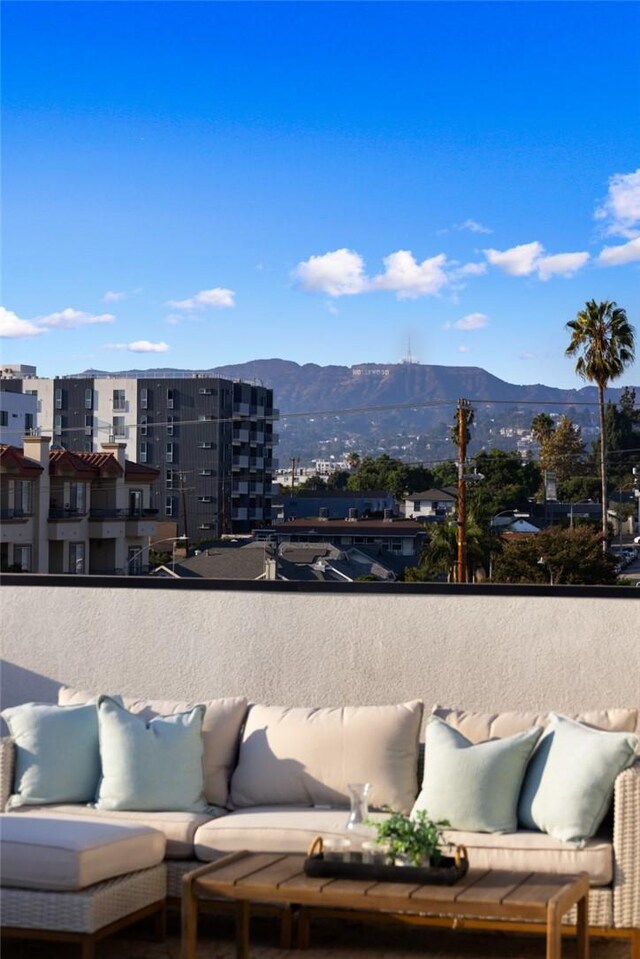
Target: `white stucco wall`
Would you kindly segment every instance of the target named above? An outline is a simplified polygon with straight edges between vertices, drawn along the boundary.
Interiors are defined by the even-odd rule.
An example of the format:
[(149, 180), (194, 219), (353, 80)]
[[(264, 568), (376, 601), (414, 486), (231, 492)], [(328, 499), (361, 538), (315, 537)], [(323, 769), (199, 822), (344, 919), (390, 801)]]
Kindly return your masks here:
[(416, 698), (475, 709), (553, 708), (567, 712), (606, 706), (640, 706), (640, 603), (632, 599), (420, 594), (353, 594), (223, 590), (121, 589), (86, 587), (4, 587), (0, 590), (5, 665), (2, 672), (3, 704), (8, 705), (33, 699), (54, 700), (58, 685), (64, 683), (95, 691), (192, 700), (242, 694), (253, 700), (303, 705), (386, 703)]

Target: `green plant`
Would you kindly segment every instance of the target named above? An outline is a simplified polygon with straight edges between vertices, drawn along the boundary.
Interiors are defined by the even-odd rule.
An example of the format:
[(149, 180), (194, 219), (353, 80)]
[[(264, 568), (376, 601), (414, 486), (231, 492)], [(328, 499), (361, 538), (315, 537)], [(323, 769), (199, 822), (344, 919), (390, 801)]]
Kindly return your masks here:
[(411, 818), (399, 812), (392, 813), (388, 819), (382, 822), (374, 822), (370, 820), (366, 823), (375, 827), (377, 832), (376, 841), (380, 844), (388, 844), (391, 858), (405, 857), (411, 865), (419, 866), (426, 862), (437, 865), (442, 855), (441, 848), (444, 842), (441, 830), (451, 825), (447, 820), (433, 821), (425, 810), (419, 810)]

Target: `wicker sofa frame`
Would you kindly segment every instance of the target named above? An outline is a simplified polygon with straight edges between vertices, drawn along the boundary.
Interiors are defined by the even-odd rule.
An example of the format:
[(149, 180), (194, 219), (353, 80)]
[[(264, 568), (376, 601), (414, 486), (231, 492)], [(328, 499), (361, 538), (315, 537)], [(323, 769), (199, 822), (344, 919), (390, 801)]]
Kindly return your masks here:
[[(614, 788), (613, 807), (613, 830), (614, 876), (611, 886), (592, 888), (589, 898), (589, 929), (592, 936), (628, 939), (631, 944), (631, 959), (640, 959), (640, 759), (635, 764), (617, 777)], [(203, 864), (196, 860), (167, 860), (167, 897), (170, 905), (178, 905), (181, 897), (183, 875)], [(5, 810), (13, 781), (14, 755), (13, 741), (9, 736), (0, 740), (0, 808)], [(435, 925), (450, 925), (451, 921), (446, 917), (424, 916), (424, 923)], [(498, 928), (486, 922), (467, 921), (465, 928)], [(568, 913), (564, 921), (568, 933), (575, 924), (575, 914)], [(519, 926), (515, 923), (511, 926), (516, 932)]]

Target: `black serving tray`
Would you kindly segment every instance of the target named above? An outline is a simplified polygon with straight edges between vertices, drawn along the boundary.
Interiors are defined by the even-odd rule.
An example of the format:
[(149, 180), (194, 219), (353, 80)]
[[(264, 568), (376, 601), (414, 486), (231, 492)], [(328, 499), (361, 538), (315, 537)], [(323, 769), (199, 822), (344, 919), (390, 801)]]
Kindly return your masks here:
[(397, 882), (440, 885), (450, 886), (454, 884), (464, 877), (468, 869), (468, 859), (464, 855), (457, 864), (455, 858), (442, 856), (437, 866), (422, 867), (372, 864), (363, 862), (355, 857), (361, 854), (352, 853), (352, 861), (328, 860), (320, 853), (306, 857), (304, 864), (304, 873), (310, 877), (367, 880), (382, 882)]

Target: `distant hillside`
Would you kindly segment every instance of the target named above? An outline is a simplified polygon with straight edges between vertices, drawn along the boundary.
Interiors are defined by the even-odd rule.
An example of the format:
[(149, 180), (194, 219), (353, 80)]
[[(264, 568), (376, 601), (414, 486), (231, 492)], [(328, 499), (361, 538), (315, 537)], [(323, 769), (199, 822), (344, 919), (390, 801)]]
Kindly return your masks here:
[[(435, 455), (452, 455), (446, 436), (456, 402), (461, 396), (477, 403), (476, 445), (487, 445), (483, 437), (490, 421), (527, 426), (539, 408), (551, 412), (566, 412), (583, 425), (595, 424), (594, 409), (579, 404), (597, 401), (597, 388), (561, 389), (540, 384), (518, 385), (505, 382), (479, 367), (451, 367), (412, 363), (390, 364), (359, 364), (354, 367), (301, 364), (281, 359), (262, 359), (234, 365), (191, 371), (226, 378), (258, 381), (274, 390), (274, 403), (282, 413), (334, 413), (328, 416), (282, 418), (278, 426), (281, 442), (279, 453), (281, 461), (293, 455), (305, 458), (339, 455), (346, 446), (364, 452), (375, 452), (395, 445), (394, 455), (419, 458), (421, 447)], [(150, 370), (127, 370), (111, 375), (128, 376), (178, 375), (186, 371), (168, 368)], [(616, 401), (623, 390), (611, 388), (607, 397)], [(88, 370), (83, 375), (96, 375), (102, 371)], [(378, 412), (370, 407), (387, 407)], [(412, 410), (411, 403), (421, 404)], [(407, 443), (397, 441), (406, 436)]]

